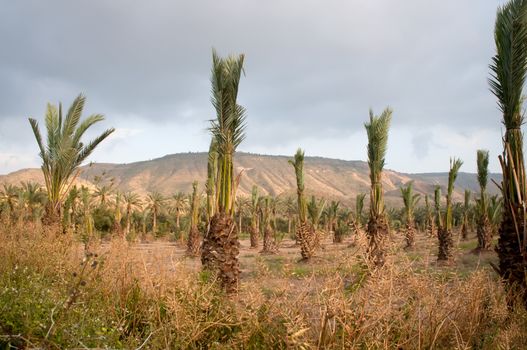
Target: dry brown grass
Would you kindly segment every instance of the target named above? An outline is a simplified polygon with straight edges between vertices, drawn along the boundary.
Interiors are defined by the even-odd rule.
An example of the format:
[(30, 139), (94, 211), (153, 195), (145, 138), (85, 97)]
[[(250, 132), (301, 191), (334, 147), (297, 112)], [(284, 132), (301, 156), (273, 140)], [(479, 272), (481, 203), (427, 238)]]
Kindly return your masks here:
[(403, 252), (399, 236), (392, 246), (386, 268), (377, 271), (371, 270), (363, 257), (364, 241), (355, 246), (326, 244), (324, 249), (311, 264), (299, 263), (299, 248), (285, 248), (293, 242), (283, 241), (279, 255), (263, 256), (248, 249), (249, 242), (242, 242), (242, 279), (239, 296), (227, 298), (216, 288), (213, 277), (200, 272), (198, 259), (184, 258), (185, 248), (164, 243), (141, 245), (115, 240), (108, 243), (90, 245), (92, 255), (86, 259), (83, 247), (72, 238), (36, 227), (13, 227), (0, 229), (0, 328), (3, 342), (22, 347), (29, 345), (51, 348), (78, 347), (216, 349), (250, 348), (405, 349), (521, 349), (527, 342), (527, 313), (521, 308), (507, 309), (506, 292), (495, 276), (478, 257), (468, 256), (462, 246), (458, 251), (457, 265), (438, 268), (435, 263), (435, 243), (420, 233), (415, 252)]

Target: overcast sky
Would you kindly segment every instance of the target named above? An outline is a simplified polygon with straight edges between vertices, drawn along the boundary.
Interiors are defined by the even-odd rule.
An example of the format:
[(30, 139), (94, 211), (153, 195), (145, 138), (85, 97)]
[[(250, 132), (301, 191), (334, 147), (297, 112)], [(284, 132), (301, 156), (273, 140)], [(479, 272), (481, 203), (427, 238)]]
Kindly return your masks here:
[(405, 172), (448, 171), (450, 155), (460, 157), (465, 161), (462, 171), (475, 172), (476, 149), (483, 148), (491, 150), (491, 171), (497, 171), (502, 129), (495, 99), (488, 90), (489, 62), (494, 53), (493, 28), (497, 6), (505, 2), (494, 0), (293, 0), (250, 1), (246, 0), (140, 1), (123, 0), (57, 1), (2, 1), (0, 14), (0, 174), (27, 167), (39, 166), (38, 150), (27, 119), (30, 115), (42, 122), (46, 104), (62, 102), (67, 107), (80, 91), (87, 95), (85, 114), (102, 113), (107, 117), (94, 132), (113, 126), (118, 130), (92, 154), (91, 161), (121, 163), (151, 159), (178, 152), (207, 151), (210, 138), (206, 130), (214, 114), (210, 101), (210, 83), (211, 47), (216, 48), (220, 54), (245, 53), (246, 76), (241, 80), (239, 102), (247, 108), (247, 138), (238, 150), (259, 153), (292, 155), (298, 147), (305, 148), (306, 154), (351, 160), (366, 160), (366, 134), (363, 125), (371, 107), (377, 115), (388, 105), (394, 109), (386, 167)]

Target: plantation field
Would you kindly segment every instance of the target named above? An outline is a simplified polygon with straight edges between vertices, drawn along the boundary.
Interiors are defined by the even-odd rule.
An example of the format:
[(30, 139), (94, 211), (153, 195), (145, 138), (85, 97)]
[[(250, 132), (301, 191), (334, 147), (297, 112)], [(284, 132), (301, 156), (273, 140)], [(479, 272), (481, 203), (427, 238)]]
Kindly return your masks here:
[(367, 245), (363, 238), (347, 237), (343, 244), (334, 244), (326, 236), (316, 257), (308, 263), (300, 262), (299, 248), (289, 239), (281, 240), (278, 254), (264, 255), (251, 248), (248, 239), (241, 239), (240, 260), (242, 270), (238, 296), (225, 296), (209, 273), (202, 272), (199, 258), (185, 257), (185, 247), (182, 243), (157, 240), (146, 243), (130, 243), (117, 239), (89, 244), (90, 253), (86, 256), (84, 246), (69, 236), (36, 229), (14, 228), (2, 229), (0, 273), (0, 321), (3, 344), (39, 346), (49, 348), (125, 348), (238, 349), (247, 348), (340, 349), (387, 348), (414, 349), (521, 348), (526, 341), (527, 313), (521, 308), (508, 309), (504, 289), (489, 264), (498, 262), (494, 252), (476, 255), (470, 251), (478, 245), (473, 235), (469, 241), (460, 241), (455, 233), (455, 260), (451, 265), (437, 266), (437, 239), (418, 232), (415, 249), (405, 252), (402, 234), (393, 233), (386, 266), (379, 270), (369, 269), (365, 255)]

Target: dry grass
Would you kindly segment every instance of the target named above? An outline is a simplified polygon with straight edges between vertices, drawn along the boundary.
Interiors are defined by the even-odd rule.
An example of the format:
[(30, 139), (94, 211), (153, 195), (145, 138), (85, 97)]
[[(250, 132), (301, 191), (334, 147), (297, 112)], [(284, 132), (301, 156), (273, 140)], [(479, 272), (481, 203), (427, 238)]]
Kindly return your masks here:
[(364, 241), (354, 246), (326, 244), (319, 257), (309, 264), (299, 263), (299, 248), (286, 248), (293, 242), (283, 241), (279, 255), (263, 256), (245, 247), (249, 242), (242, 242), (242, 282), (238, 297), (226, 298), (216, 287), (213, 277), (201, 272), (199, 262), (183, 256), (184, 248), (162, 243), (146, 245), (131, 244), (118, 240), (90, 246), (91, 253), (87, 258), (82, 246), (71, 238), (35, 227), (0, 228), (0, 345), (87, 348), (101, 347), (120, 348), (243, 349), (285, 348), (372, 349), (521, 349), (527, 342), (527, 313), (521, 307), (508, 309), (504, 289), (485, 262), (495, 256), (471, 257), (460, 243), (456, 265), (444, 267), (435, 266), (435, 242), (419, 234), (416, 251), (404, 252), (399, 237), (395, 239), (387, 266), (382, 271), (370, 271), (363, 256)]

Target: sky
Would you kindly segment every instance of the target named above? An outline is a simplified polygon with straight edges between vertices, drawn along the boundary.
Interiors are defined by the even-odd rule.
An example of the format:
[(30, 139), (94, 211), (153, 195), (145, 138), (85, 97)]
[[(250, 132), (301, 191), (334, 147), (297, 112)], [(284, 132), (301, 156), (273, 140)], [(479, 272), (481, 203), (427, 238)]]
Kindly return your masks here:
[(88, 159), (95, 162), (127, 163), (157, 158), (172, 153), (207, 151), (210, 139), (207, 129), (215, 115), (210, 100), (210, 72), (212, 47), (222, 55), (245, 53), (245, 75), (241, 80), (238, 102), (247, 109), (246, 139), (237, 150), (265, 154), (293, 155), (298, 147), (304, 148), (307, 156), (321, 156), (350, 160), (366, 160), (367, 139), (364, 124), (368, 119), (370, 107), (376, 115), (389, 105), (393, 110), (386, 160), (386, 168), (412, 173), (448, 171), (450, 157), (460, 157), (465, 163), (460, 171), (476, 172), (476, 149), (488, 149), (490, 153), (490, 171), (499, 172), (497, 157), (501, 152), (502, 127), (496, 101), (488, 88), (489, 64), (494, 52), (493, 29), (497, 7), (505, 2), (494, 0), (270, 0), (266, 1), (236, 0), (150, 1), (128, 0), (53, 1), (2, 1), (0, 16), (0, 174), (40, 165), (37, 146), (27, 119), (32, 116), (42, 124), (47, 103), (69, 105), (80, 92), (88, 96), (84, 114), (101, 113), (107, 118), (88, 133), (86, 140), (112, 126), (117, 130)]

